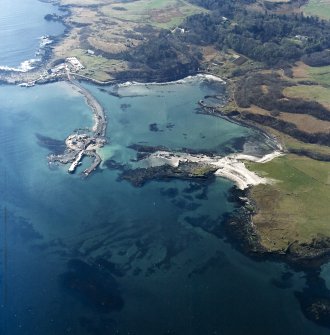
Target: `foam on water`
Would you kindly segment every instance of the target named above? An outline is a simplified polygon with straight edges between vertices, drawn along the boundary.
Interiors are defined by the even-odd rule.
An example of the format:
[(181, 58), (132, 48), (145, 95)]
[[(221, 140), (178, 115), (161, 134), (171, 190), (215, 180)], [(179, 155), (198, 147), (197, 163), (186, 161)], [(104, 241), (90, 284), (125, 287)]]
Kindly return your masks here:
[(57, 8), (50, 3), (42, 2), (35, 0), (2, 0), (0, 4), (0, 39), (1, 43), (0, 54), (0, 70), (5, 71), (26, 72), (32, 69), (40, 59), (35, 59), (36, 53), (41, 54), (44, 48), (52, 42), (49, 36), (57, 36), (63, 33), (65, 27), (59, 22), (49, 22), (44, 19), (45, 15), (51, 13), (58, 12)]

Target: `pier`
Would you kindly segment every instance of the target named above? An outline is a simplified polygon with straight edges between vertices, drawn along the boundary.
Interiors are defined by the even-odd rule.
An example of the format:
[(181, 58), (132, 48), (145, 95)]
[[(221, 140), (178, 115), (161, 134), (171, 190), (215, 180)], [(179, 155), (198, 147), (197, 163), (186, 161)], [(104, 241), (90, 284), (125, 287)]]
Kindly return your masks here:
[(81, 163), (81, 161), (84, 155), (84, 151), (80, 151), (82, 152), (79, 152), (75, 159), (70, 166), (68, 170), (69, 173), (74, 173), (76, 169)]
[(84, 170), (83, 174), (88, 177), (100, 164), (102, 160), (96, 150), (103, 147), (106, 142), (105, 134), (106, 135), (107, 120), (104, 109), (91, 93), (71, 78), (71, 74), (68, 70), (67, 74), (67, 78), (70, 83), (77, 91), (83, 95), (94, 116), (94, 124), (91, 130), (83, 133), (76, 132), (68, 136), (65, 141), (66, 149), (62, 155), (53, 155), (49, 156), (49, 163), (57, 163), (66, 164), (71, 163), (67, 173), (73, 174), (81, 163), (84, 156), (88, 156), (93, 158), (93, 161), (90, 167)]

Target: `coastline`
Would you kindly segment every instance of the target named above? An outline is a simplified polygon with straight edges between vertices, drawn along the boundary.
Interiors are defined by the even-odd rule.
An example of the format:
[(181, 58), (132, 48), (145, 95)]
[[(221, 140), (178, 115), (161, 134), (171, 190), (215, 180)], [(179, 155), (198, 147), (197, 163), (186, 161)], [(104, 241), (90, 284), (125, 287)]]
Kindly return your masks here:
[[(228, 121), (254, 129), (265, 136), (260, 138), (260, 143), (267, 141), (274, 143), (274, 151), (261, 157), (239, 153), (231, 154), (224, 157), (192, 150), (185, 152), (171, 152), (166, 148), (159, 148), (139, 160), (152, 169), (164, 166), (170, 166), (175, 169), (164, 169), (164, 175), (158, 178), (150, 172), (150, 180), (168, 180), (173, 177), (193, 183), (207, 184), (213, 182), (216, 176), (230, 181), (235, 185), (225, 192), (226, 196), (235, 204), (235, 211), (221, 218), (221, 238), (225, 238), (236, 249), (253, 259), (262, 262), (274, 261), (289, 265), (284, 267), (299, 271), (305, 271), (307, 279), (307, 285), (313, 287), (313, 277), (320, 276), (319, 272), (322, 265), (330, 260), (330, 239), (325, 235), (312, 240), (307, 244), (298, 239), (288, 245), (286, 249), (275, 251), (267, 248), (268, 244), (263, 244), (263, 230), (255, 224), (254, 220), (260, 208), (252, 192), (260, 186), (266, 188), (276, 184), (278, 180), (267, 178), (267, 174), (256, 172), (249, 163), (266, 164), (283, 156), (287, 153), (279, 139), (259, 123), (240, 117), (238, 111), (209, 106), (199, 103), (200, 107), (196, 113), (204, 114), (222, 118)], [(161, 82), (140, 82), (134, 81), (134, 74), (132, 70), (132, 81), (124, 82), (117, 80), (102, 82), (84, 75), (67, 71), (62, 76), (36, 81), (37, 86), (58, 81), (69, 83), (75, 92), (83, 96), (89, 112), (93, 112), (93, 126), (88, 129), (79, 129), (69, 136), (65, 141), (67, 156), (63, 155), (54, 158), (54, 163), (68, 164), (68, 173), (74, 173), (84, 157), (92, 158), (93, 162), (84, 172), (86, 176), (94, 172), (104, 159), (98, 149), (106, 143), (106, 129), (108, 121), (105, 117), (102, 105), (93, 95), (92, 91), (85, 89), (83, 83), (88, 82), (100, 86), (116, 85), (120, 87), (139, 85), (147, 86), (181, 84), (196, 80), (214, 80), (229, 86), (233, 83), (232, 77), (225, 81), (220, 77), (207, 73), (197, 73), (181, 79), (170, 81), (166, 78)], [(13, 80), (2, 84), (9, 84), (29, 83), (32, 77), (39, 78), (46, 69), (51, 70), (54, 66), (52, 55), (52, 47), (50, 44), (47, 56), (39, 67), (26, 72), (13, 71), (9, 78)], [(317, 318), (317, 310), (322, 311), (330, 316), (330, 300), (325, 297), (318, 309), (307, 318), (322, 325)], [(304, 292), (297, 298), (306, 317), (306, 310), (318, 302), (319, 297), (312, 296), (305, 308), (306, 297)], [(124, 169), (124, 166), (115, 166), (115, 160), (113, 166), (107, 165), (109, 169)], [(272, 230), (271, 222), (265, 220), (266, 229)], [(258, 154), (259, 150), (253, 150), (247, 145), (245, 149)], [(46, 2), (55, 4), (55, 0), (38, 0)], [(217, 196), (215, 210), (221, 202)], [(65, 37), (65, 33), (59, 37), (58, 41)], [(142, 187), (143, 183), (134, 186)], [(2, 81), (0, 70), (0, 86)], [(312, 278), (309, 283), (308, 276)], [(219, 191), (224, 191), (219, 187)]]
[(317, 271), (330, 260), (330, 239), (323, 239), (315, 240), (308, 244), (297, 241), (290, 244), (286, 250), (280, 251), (271, 251), (262, 246), (258, 232), (253, 222), (253, 216), (256, 212), (256, 205), (250, 195), (251, 189), (239, 190), (233, 190), (234, 197), (240, 207), (226, 220), (224, 228), (226, 232), (226, 236), (230, 242), (239, 250), (243, 253), (256, 260), (271, 260), (277, 262), (282, 262), (287, 264), (297, 271)]
[(264, 163), (283, 155), (280, 151), (275, 151), (260, 158), (255, 156), (240, 154), (232, 154), (224, 157), (218, 156), (209, 157), (208, 155), (198, 154), (194, 155), (185, 153), (175, 153), (164, 151), (156, 151), (147, 158), (143, 160), (150, 167), (155, 167), (163, 165), (169, 165), (177, 168), (182, 163), (197, 163), (203, 166), (209, 166), (215, 169), (214, 175), (230, 180), (236, 185), (239, 190), (244, 190), (251, 186), (270, 183), (274, 181), (259, 176), (255, 173), (248, 170), (243, 161), (251, 161), (259, 163)]
[[(238, 187), (238, 189), (247, 190), (253, 185), (257, 185), (266, 182), (265, 178), (262, 178), (247, 169), (242, 161), (257, 161), (257, 158), (241, 157), (233, 157), (228, 161), (222, 160), (216, 175), (232, 180)], [(1, 78), (1, 82), (5, 84), (18, 84), (27, 81), (30, 77), (39, 78), (41, 73), (50, 66), (54, 60), (52, 57), (52, 49), (53, 45), (47, 45), (45, 55), (39, 66), (27, 72), (22, 73), (14, 72), (3, 72), (7, 78)], [(122, 83), (118, 80), (105, 82), (101, 82), (78, 73), (73, 73), (72, 75), (80, 78), (79, 80), (90, 82), (99, 85), (107, 85), (116, 84), (120, 87), (131, 85), (167, 85), (171, 83), (184, 83), (186, 79), (190, 80), (196, 77), (206, 78), (212, 80), (216, 80), (225, 84), (227, 83), (222, 79), (209, 73), (198, 73), (179, 80), (158, 82), (140, 83), (133, 80), (128, 82)], [(268, 138), (276, 142), (277, 147), (281, 152), (283, 150), (279, 141), (261, 127), (253, 122), (236, 117), (237, 115), (234, 111), (227, 113), (222, 112), (212, 107), (203, 106), (204, 113), (224, 118), (230, 121), (249, 127), (257, 129)], [(36, 84), (46, 84), (55, 81), (62, 81), (66, 80), (65, 76), (48, 79), (50, 80), (37, 80)], [(62, 40), (71, 28), (63, 21), (62, 23), (65, 27), (65, 31), (60, 35), (55, 38), (54, 43), (57, 43)], [(253, 228), (253, 214), (249, 218), (249, 224), (243, 219), (244, 225), (240, 228), (246, 232), (246, 225), (251, 225)], [(326, 258), (327, 250), (316, 254), (310, 257), (317, 259), (322, 258)], [(248, 195), (247, 201), (242, 204), (244, 208), (249, 207), (252, 200)], [(63, 7), (67, 12), (67, 17), (71, 16), (70, 6)], [(46, 1), (61, 8), (59, 1)], [(266, 251), (259, 248), (259, 252), (263, 254)], [(257, 231), (251, 231), (252, 236), (256, 235)], [(251, 250), (255, 250), (255, 246), (251, 245)], [(267, 162), (266, 157), (264, 161), (260, 161), (259, 163)], [(132, 71), (132, 78), (136, 72)], [(88, 105), (88, 100), (86, 96), (87, 103)]]
[[(32, 59), (27, 59), (21, 62), (20, 66), (12, 67), (5, 65), (0, 66), (0, 84), (10, 84), (17, 85), (25, 82), (38, 80), (44, 71), (51, 67), (52, 62), (54, 62), (53, 55), (53, 50), (54, 46), (63, 40), (71, 29), (71, 27), (67, 24), (65, 19), (70, 17), (71, 13), (70, 6), (64, 6), (57, 0), (37, 0), (40, 2), (49, 4), (57, 8), (58, 11), (62, 11), (64, 13), (56, 21), (61, 23), (64, 29), (62, 33), (54, 36), (44, 35), (39, 37), (40, 41), (39, 48), (35, 52), (37, 55), (39, 52), (38, 58)], [(46, 82), (40, 82), (44, 84), (52, 82), (55, 80), (51, 80)]]

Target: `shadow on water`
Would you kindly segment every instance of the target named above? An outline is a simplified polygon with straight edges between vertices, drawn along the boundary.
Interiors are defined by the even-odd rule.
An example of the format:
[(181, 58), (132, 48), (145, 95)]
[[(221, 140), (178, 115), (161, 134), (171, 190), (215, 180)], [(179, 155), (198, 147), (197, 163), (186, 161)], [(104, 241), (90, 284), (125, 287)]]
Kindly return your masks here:
[(43, 236), (35, 229), (33, 223), (25, 218), (21, 216), (17, 216), (11, 211), (7, 211), (8, 221), (10, 224), (8, 228), (8, 238), (13, 239), (20, 243), (27, 243), (36, 242), (42, 240)]
[(230, 263), (225, 253), (220, 251), (216, 252), (215, 256), (211, 257), (205, 262), (200, 266), (191, 271), (188, 275), (188, 278), (190, 278), (197, 275), (202, 275), (206, 273), (210, 268), (223, 268), (226, 266), (230, 266)]
[(173, 198), (177, 197), (179, 192), (177, 188), (173, 188), (169, 187), (171, 188), (161, 188), (160, 193), (164, 196), (168, 197), (169, 198)]
[(53, 139), (53, 138), (42, 135), (38, 133), (36, 133), (35, 136), (36, 136), (38, 145), (48, 150), (52, 153), (58, 155), (63, 153), (66, 148), (65, 142), (62, 140)]
[(59, 282), (61, 287), (78, 299), (85, 305), (95, 310), (100, 313), (107, 313), (113, 311), (119, 311), (124, 307), (124, 302), (116, 280), (108, 271), (102, 271), (103, 267), (92, 266), (81, 260), (77, 259), (73, 259), (67, 262), (68, 271), (59, 276)]

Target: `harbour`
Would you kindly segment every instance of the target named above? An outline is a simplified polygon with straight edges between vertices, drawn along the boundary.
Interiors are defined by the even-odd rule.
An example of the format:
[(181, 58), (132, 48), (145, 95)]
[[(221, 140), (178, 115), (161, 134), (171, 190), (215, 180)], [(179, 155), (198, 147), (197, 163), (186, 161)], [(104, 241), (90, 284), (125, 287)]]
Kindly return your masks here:
[(71, 163), (68, 172), (72, 174), (81, 163), (84, 156), (88, 156), (93, 158), (93, 162), (91, 166), (84, 170), (83, 174), (87, 177), (99, 166), (102, 161), (101, 158), (97, 152), (98, 148), (102, 147), (107, 143), (105, 136), (106, 135), (107, 121), (103, 107), (100, 104), (90, 93), (77, 82), (72, 79), (72, 75), (67, 70), (67, 78), (71, 86), (81, 94), (83, 95), (87, 104), (91, 109), (93, 114), (94, 124), (90, 132), (86, 133), (76, 133), (69, 135), (65, 141), (66, 149), (62, 155), (49, 155), (48, 160), (50, 164), (55, 163), (59, 163), (64, 164)]

